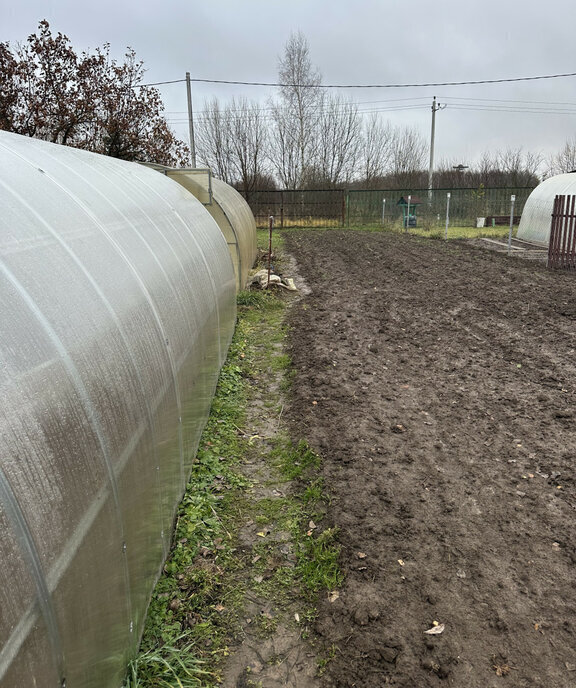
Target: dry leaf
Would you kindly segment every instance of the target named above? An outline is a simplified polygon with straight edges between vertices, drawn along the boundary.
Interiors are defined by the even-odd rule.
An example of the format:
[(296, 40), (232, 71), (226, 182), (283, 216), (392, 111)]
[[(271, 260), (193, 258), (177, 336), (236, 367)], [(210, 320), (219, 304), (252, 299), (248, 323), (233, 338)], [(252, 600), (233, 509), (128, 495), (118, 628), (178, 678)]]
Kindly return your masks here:
[(359, 559), (363, 559), (367, 557), (366, 553), (362, 552), (357, 552), (357, 556)]
[(405, 563), (402, 559), (398, 559), (398, 562), (400, 566), (404, 566), (405, 564)]
[(257, 532), (257, 536), (262, 537), (266, 537), (266, 533), (263, 531), (259, 531), (261, 532)]
[(308, 525), (310, 530), (313, 530), (317, 528), (317, 527), (313, 520), (310, 520)]
[(338, 591), (333, 591), (328, 594), (328, 599), (330, 603), (332, 603), (336, 601), (339, 597), (340, 596)]
[(441, 634), (445, 629), (445, 624), (437, 624), (439, 625), (435, 625), (431, 628), (423, 632), (426, 634), (432, 635)]
[(225, 609), (225, 608), (223, 605), (219, 604), (216, 605), (215, 606), (215, 610), (220, 613), (224, 611)]

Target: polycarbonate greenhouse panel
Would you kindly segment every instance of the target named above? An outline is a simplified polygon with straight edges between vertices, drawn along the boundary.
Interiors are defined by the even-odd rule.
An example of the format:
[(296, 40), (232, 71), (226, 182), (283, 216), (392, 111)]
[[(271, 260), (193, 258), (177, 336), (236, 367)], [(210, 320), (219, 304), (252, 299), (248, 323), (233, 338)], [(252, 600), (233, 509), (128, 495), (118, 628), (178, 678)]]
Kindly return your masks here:
[(184, 490), (235, 322), (235, 274), (221, 229), (198, 200), (174, 181), (145, 167), (0, 131), (0, 356), (0, 687), (23, 686), (81, 688), (118, 688), (140, 638), (150, 594), (169, 548), (175, 510)]
[(237, 290), (245, 289), (248, 280), (249, 273), (255, 262), (257, 255), (256, 223), (251, 210), (244, 198), (233, 187), (222, 181), (211, 176), (206, 170), (161, 168), (160, 172), (172, 178), (197, 197), (206, 207), (219, 226), (227, 242), (236, 275)]
[(517, 234), (518, 238), (535, 242), (548, 243), (550, 234), (551, 219), (555, 195), (571, 195), (576, 194), (576, 173), (568, 173), (550, 177), (537, 186), (532, 192), (525, 203)]
[(237, 266), (238, 289), (244, 289), (248, 280), (249, 272), (255, 262), (257, 254), (256, 227), (255, 220), (248, 204), (237, 190), (219, 179), (212, 178), (212, 186), (213, 204), (207, 208), (218, 221), (217, 208), (224, 216), (226, 221), (221, 226), (229, 225), (234, 244), (233, 261)]

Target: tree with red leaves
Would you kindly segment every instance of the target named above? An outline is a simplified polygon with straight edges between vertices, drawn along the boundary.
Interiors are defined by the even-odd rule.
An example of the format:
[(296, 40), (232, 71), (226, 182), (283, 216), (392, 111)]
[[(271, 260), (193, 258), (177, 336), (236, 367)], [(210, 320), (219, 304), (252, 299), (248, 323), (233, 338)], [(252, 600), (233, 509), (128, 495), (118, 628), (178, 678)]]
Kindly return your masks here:
[(0, 129), (96, 152), (125, 160), (149, 162), (171, 166), (185, 166), (190, 164), (190, 152), (187, 146), (175, 137), (162, 113), (164, 109), (159, 90), (142, 84), (144, 64), (136, 58), (135, 51), (129, 48), (122, 64), (111, 58), (109, 43), (91, 53), (77, 55), (66, 36), (60, 33), (54, 36), (47, 21), (39, 22), (38, 32), (29, 36), (26, 42), (12, 49), (9, 43), (0, 43)]

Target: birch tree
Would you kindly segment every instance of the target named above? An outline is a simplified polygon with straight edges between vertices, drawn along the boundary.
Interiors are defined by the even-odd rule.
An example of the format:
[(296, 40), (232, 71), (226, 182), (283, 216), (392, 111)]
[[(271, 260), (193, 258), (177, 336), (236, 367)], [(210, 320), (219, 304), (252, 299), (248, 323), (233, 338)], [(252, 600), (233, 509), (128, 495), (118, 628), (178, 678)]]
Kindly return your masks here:
[(322, 101), (321, 74), (311, 63), (307, 40), (301, 32), (291, 35), (279, 60), (279, 99), (271, 102), (273, 125), (271, 159), (281, 184), (286, 188), (292, 189), (301, 188), (305, 180), (307, 171), (315, 167), (315, 159), (320, 143), (318, 135), (318, 122)]

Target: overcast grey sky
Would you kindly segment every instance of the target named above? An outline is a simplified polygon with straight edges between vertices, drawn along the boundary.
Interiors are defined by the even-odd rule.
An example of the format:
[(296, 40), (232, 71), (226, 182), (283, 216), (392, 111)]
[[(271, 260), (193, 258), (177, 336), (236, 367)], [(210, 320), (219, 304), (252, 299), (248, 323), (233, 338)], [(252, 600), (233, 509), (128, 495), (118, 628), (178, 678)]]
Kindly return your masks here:
[[(481, 3), (465, 0), (410, 1), (390, 0), (166, 0), (157, 3), (144, 0), (100, 0), (90, 3), (67, 0), (0, 0), (0, 41), (22, 42), (45, 17), (54, 31), (66, 34), (78, 52), (110, 42), (114, 56), (121, 58), (127, 45), (134, 48), (147, 67), (146, 82), (182, 79), (189, 70), (193, 78), (277, 82), (277, 59), (291, 33), (301, 30), (308, 39), (312, 61), (322, 73), (324, 84), (393, 84), (496, 79), (576, 72), (574, 37), (576, 6), (575, 0), (485, 0)], [(378, 110), (381, 117), (395, 124), (415, 125), (429, 139), (432, 96), (448, 106), (436, 118), (436, 157), (471, 165), (484, 151), (517, 147), (547, 155), (561, 148), (567, 139), (576, 135), (576, 77), (490, 85), (388, 89), (353, 89), (343, 91), (358, 103), (361, 111)], [(264, 108), (274, 88), (193, 83), (194, 108), (200, 110), (206, 99), (216, 96), (224, 100), (238, 94), (261, 101)], [(181, 138), (187, 138), (185, 83), (160, 86), (171, 126)]]

